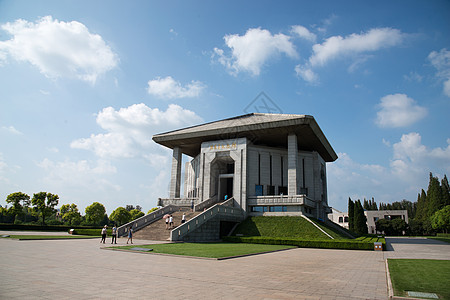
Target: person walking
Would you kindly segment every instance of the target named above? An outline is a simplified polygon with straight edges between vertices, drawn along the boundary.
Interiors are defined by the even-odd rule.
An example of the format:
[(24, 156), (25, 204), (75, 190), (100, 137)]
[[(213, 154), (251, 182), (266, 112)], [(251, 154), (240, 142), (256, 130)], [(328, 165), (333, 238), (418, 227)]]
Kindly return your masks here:
[(107, 230), (107, 225), (104, 225), (104, 226), (101, 232), (101, 240), (100, 244), (101, 243), (103, 242), (104, 244), (106, 240)]
[(111, 244), (117, 244), (117, 229), (115, 224), (112, 229), (112, 239)]
[(168, 214), (165, 219), (166, 226), (166, 230), (169, 229), (169, 220), (170, 216)]
[(186, 220), (185, 213), (183, 213), (181, 221), (181, 224), (184, 224)]
[(169, 220), (169, 229), (172, 229), (173, 225), (173, 217), (174, 216), (170, 215)]
[(133, 232), (131, 225), (129, 228), (128, 235), (127, 245), (130, 240), (131, 240), (131, 244), (133, 244), (132, 240)]

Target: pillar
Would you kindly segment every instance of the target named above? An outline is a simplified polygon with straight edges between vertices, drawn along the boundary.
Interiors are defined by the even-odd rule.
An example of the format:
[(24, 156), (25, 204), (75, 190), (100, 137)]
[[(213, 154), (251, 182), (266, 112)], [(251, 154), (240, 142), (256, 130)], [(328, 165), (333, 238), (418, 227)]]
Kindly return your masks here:
[(288, 136), (288, 195), (296, 195), (297, 193), (297, 180), (298, 150), (297, 137), (295, 134), (291, 134), (289, 135)]
[(174, 147), (173, 152), (172, 162), (171, 175), (171, 180), (170, 187), (169, 198), (180, 198), (181, 173), (182, 155), (182, 153), (179, 147)]

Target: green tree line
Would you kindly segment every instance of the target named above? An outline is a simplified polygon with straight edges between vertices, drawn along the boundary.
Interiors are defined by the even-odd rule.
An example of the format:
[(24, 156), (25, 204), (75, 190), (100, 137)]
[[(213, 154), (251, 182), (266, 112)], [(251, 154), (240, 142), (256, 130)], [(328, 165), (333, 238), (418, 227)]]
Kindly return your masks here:
[[(7, 205), (4, 207), (0, 206), (0, 223), (29, 224), (56, 225), (76, 225), (87, 226), (122, 225), (145, 215), (141, 206), (126, 205), (125, 207), (118, 207), (108, 217), (104, 205), (98, 202), (94, 202), (90, 205), (86, 207), (84, 216), (81, 213), (76, 204), (64, 204), (60, 207), (58, 213), (59, 196), (55, 194), (44, 192), (35, 193), (32, 197), (22, 192), (15, 192), (7, 196), (6, 201)], [(149, 213), (157, 209), (157, 207), (150, 209)]]
[(385, 220), (383, 219), (376, 222), (377, 231), (384, 232), (389, 235), (396, 235), (405, 232), (412, 235), (431, 235), (439, 232), (450, 233), (450, 191), (449, 184), (446, 174), (440, 182), (439, 178), (430, 173), (429, 178), (429, 184), (426, 192), (423, 188), (419, 194), (416, 202), (412, 202), (405, 199), (391, 203), (380, 203), (378, 206), (373, 198), (369, 200), (364, 199), (362, 206), (360, 200), (352, 201), (349, 197), (348, 206), (349, 229), (359, 235), (367, 233), (367, 227), (364, 212), (364, 210), (405, 210), (408, 212), (409, 224), (407, 224), (401, 219)]

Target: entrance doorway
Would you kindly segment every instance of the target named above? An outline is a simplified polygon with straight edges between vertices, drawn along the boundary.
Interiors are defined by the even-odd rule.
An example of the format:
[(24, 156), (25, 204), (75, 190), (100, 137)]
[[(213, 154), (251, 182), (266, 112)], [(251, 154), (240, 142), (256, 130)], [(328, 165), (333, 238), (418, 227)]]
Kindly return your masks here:
[(224, 199), (225, 201), (225, 196), (227, 196), (227, 199), (233, 197), (233, 188), (234, 174), (221, 174), (219, 175), (218, 188), (218, 199), (221, 203)]
[(229, 156), (225, 154), (221, 153), (222, 155), (218, 156), (211, 164), (211, 169), (210, 196), (216, 196), (217, 201), (220, 202), (224, 201), (226, 195), (228, 199), (233, 197), (234, 175), (235, 163), (233, 159)]

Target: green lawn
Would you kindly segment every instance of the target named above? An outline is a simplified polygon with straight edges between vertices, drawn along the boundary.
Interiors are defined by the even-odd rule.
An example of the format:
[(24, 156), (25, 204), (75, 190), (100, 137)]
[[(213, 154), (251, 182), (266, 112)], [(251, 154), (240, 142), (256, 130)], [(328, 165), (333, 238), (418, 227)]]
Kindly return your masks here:
[(137, 247), (140, 248), (148, 248), (153, 249), (152, 253), (160, 253), (177, 255), (201, 257), (212, 258), (221, 258), (261, 253), (281, 250), (295, 248), (295, 246), (277, 245), (251, 244), (237, 243), (171, 243), (167, 244), (140, 245), (138, 246), (134, 245), (115, 247), (108, 247), (115, 249), (129, 249)]
[(319, 230), (312, 224), (303, 218), (301, 217), (264, 217), (249, 217), (239, 225), (233, 233), (233, 235), (240, 234), (244, 236), (259, 236), (266, 237), (289, 238), (299, 238), (311, 240), (325, 240), (330, 238)]
[(415, 259), (388, 259), (389, 270), (395, 296), (407, 296), (407, 291), (425, 292), (430, 293), (435, 293), (442, 299), (450, 299), (450, 260), (437, 260)]
[(5, 237), (7, 238), (23, 240), (40, 240), (59, 239), (82, 239), (93, 238), (92, 236), (68, 235), (10, 235), (9, 237)]

